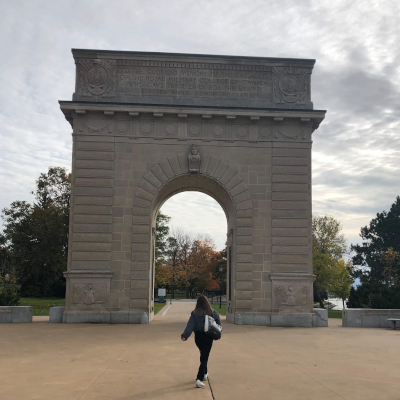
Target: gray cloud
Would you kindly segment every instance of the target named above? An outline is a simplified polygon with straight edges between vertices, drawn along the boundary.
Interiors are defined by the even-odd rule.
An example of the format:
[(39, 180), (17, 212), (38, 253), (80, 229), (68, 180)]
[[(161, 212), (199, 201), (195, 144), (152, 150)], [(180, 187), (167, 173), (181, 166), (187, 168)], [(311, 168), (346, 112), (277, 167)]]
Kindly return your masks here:
[[(173, 0), (163, 1), (117, 0), (111, 3), (105, 0), (72, 0), (68, 2), (5, 0), (0, 3), (2, 71), (0, 79), (0, 207), (5, 207), (15, 199), (29, 199), (36, 177), (51, 165), (70, 166), (71, 146), (71, 129), (59, 110), (57, 100), (71, 98), (74, 86), (74, 65), (70, 51), (72, 47), (87, 48), (200, 53), (279, 57), (317, 58), (312, 84), (315, 109), (328, 109), (327, 118), (313, 136), (313, 203), (314, 211), (321, 214), (328, 213), (341, 220), (350, 242), (357, 241), (360, 227), (366, 225), (376, 213), (389, 208), (400, 191), (399, 174), (400, 122), (400, 3), (396, 0), (360, 0), (355, 2), (319, 0), (295, 1), (254, 0), (246, 3), (239, 0), (206, 2)], [(190, 225), (200, 224), (194, 231), (202, 231), (200, 223), (207, 221), (207, 230), (218, 232), (213, 220), (222, 210), (210, 200), (192, 195), (190, 204), (204, 217)], [(180, 224), (181, 207), (171, 198), (174, 224)], [(217, 241), (224, 242), (224, 233), (219, 232)]]

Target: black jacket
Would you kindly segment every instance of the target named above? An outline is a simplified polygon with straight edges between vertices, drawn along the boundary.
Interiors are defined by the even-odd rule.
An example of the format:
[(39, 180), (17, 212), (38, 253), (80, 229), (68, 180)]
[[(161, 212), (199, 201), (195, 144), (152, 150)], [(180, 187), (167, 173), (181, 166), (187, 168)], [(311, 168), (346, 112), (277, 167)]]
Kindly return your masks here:
[[(186, 327), (184, 331), (181, 336), (181, 338), (183, 338), (188, 339), (194, 330), (195, 331), (204, 331), (205, 320), (205, 316), (194, 312), (192, 312)], [(213, 309), (212, 308), (213, 313), (213, 317), (218, 325), (221, 325), (221, 322), (220, 317), (217, 311)]]

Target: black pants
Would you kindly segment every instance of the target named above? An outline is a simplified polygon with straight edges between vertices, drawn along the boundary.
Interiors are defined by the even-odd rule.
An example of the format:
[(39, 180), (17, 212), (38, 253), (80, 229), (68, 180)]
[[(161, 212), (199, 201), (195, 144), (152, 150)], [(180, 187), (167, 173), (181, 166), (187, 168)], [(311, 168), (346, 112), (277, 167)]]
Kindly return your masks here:
[(195, 342), (200, 351), (200, 364), (196, 380), (197, 379), (201, 381), (204, 379), (205, 374), (207, 374), (207, 365), (209, 356), (212, 346), (213, 342), (212, 338), (201, 331), (195, 331)]

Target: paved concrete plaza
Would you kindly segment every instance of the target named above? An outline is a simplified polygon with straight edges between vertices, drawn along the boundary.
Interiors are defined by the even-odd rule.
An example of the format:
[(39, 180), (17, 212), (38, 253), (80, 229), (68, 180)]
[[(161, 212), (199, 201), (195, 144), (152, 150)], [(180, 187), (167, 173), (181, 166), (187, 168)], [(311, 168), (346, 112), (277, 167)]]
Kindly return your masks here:
[[(2, 400), (29, 399), (116, 399), (120, 400), (159, 399), (202, 399), (213, 400), (208, 384), (205, 389), (194, 389), (199, 355), (192, 336), (187, 344), (180, 341), (180, 336), (194, 303), (175, 302), (165, 316), (158, 312), (152, 323), (147, 325), (134, 325), (48, 324), (45, 317), (37, 317), (32, 324), (1, 324), (0, 329), (0, 391)], [(230, 399), (309, 400), (357, 399), (370, 400), (400, 399), (400, 330), (343, 328), (340, 320), (329, 319), (330, 327), (314, 329), (300, 328), (276, 328), (257, 326), (236, 326), (224, 320), (223, 339), (214, 344), (209, 363), (212, 391), (216, 400)]]

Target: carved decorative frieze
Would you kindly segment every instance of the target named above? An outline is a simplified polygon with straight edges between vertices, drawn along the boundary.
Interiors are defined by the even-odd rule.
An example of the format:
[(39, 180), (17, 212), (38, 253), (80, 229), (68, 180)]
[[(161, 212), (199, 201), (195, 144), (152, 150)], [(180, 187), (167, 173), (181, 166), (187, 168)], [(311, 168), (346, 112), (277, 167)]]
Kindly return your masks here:
[(220, 117), (208, 118), (184, 115), (171, 115), (155, 116), (151, 114), (143, 114), (132, 116), (116, 115), (92, 118), (90, 112), (83, 115), (76, 114), (75, 134), (94, 135), (127, 136), (131, 138), (150, 138), (158, 140), (167, 139), (185, 140), (189, 138), (205, 141), (220, 141), (233, 142), (238, 141), (255, 142), (281, 141), (290, 142), (310, 142), (312, 127), (310, 122), (305, 121), (300, 125), (296, 125), (288, 120), (284, 122), (277, 122), (259, 117), (238, 117), (234, 119), (229, 119)]
[(79, 128), (79, 133), (83, 134), (106, 135), (114, 135), (114, 120), (110, 119), (106, 120), (83, 119), (85, 120), (80, 120), (77, 124)]
[(285, 126), (281, 126), (283, 127), (274, 127), (274, 139), (276, 140), (289, 141), (305, 141), (307, 138), (306, 130), (305, 128), (303, 129), (299, 127)]

